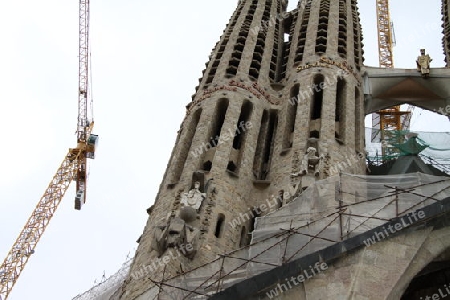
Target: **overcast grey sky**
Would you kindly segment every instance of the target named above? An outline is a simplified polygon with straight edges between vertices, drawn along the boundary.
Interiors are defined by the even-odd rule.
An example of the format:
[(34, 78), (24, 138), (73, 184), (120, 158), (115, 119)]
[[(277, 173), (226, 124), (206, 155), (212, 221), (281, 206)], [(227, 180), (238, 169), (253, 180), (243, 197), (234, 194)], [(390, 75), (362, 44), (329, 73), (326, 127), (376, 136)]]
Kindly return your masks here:
[[(128, 253), (132, 254), (147, 219), (145, 209), (153, 203), (173, 146), (177, 132), (207, 59), (236, 6), (236, 1), (198, 0), (194, 1), (94, 0), (91, 4), (91, 27), (95, 132), (101, 136), (96, 160), (91, 161), (87, 203), (80, 212), (73, 209), (74, 187), (68, 192), (11, 294), (10, 300), (44, 299), (49, 300), (69, 299), (90, 288), (104, 273), (108, 276), (115, 272), (125, 260)], [(3, 161), (0, 176), (0, 259), (3, 260), (65, 155), (69, 147), (74, 147), (77, 109), (78, 59), (78, 1), (40, 0), (0, 1), (0, 33), (2, 37), (0, 52), (0, 131), (3, 141), (0, 153)], [(440, 19), (440, 0), (421, 1), (417, 0), (391, 0), (396, 33), (395, 65), (402, 68), (413, 68), (420, 48), (426, 48), (434, 60), (432, 66), (443, 67)], [(375, 14), (375, 0), (359, 0), (363, 22), (366, 65), (378, 66)], [(417, 113), (413, 119), (413, 129), (450, 131), (449, 120)]]

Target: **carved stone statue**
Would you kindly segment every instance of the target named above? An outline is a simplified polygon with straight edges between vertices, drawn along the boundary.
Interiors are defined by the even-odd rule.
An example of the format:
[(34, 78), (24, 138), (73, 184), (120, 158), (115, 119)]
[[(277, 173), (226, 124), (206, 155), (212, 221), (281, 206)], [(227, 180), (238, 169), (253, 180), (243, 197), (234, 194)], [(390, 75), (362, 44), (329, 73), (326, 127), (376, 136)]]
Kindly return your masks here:
[(200, 230), (194, 226), (195, 220), (199, 218), (199, 214), (198, 211), (203, 201), (206, 197), (206, 193), (203, 193), (199, 190), (201, 185), (199, 181), (195, 181), (194, 188), (185, 193), (182, 194), (178, 212), (175, 216), (167, 218), (167, 224), (156, 226), (154, 234), (154, 243), (152, 243), (153, 249), (157, 251), (161, 257), (168, 248), (185, 248), (189, 246), (190, 251), (182, 253), (189, 258), (193, 258), (197, 252)]
[(200, 183), (201, 182), (197, 181), (194, 184), (194, 188), (192, 189), (188, 192), (183, 194), (181, 201), (181, 205), (183, 206), (190, 207), (196, 210), (198, 210), (200, 207), (203, 201), (206, 197), (206, 193), (204, 193), (200, 192), (199, 187), (200, 189)]
[(159, 256), (162, 256), (168, 248), (175, 248), (179, 249), (181, 253), (185, 256), (189, 258), (193, 258), (197, 252), (198, 246), (198, 240), (200, 233), (199, 229), (186, 224), (185, 221), (177, 217), (170, 219), (167, 225), (163, 226), (156, 226), (154, 233), (154, 237), (152, 245), (152, 248), (157, 251)]
[(312, 147), (309, 147), (306, 154), (304, 155), (302, 160), (301, 163), (299, 172), (297, 173), (292, 174), (291, 176), (295, 176), (308, 174), (308, 172), (309, 168), (315, 169), (314, 170), (314, 174), (315, 176), (319, 176), (321, 168), (323, 168), (323, 164), (321, 162), (325, 156), (321, 155), (320, 157), (316, 156), (316, 148)]
[(426, 78), (429, 77), (430, 69), (430, 62), (432, 61), (431, 57), (427, 54), (425, 54), (425, 49), (421, 49), (420, 51), (421, 53), (420, 57), (419, 55), (416, 61), (417, 66), (417, 70), (422, 73), (422, 77)]

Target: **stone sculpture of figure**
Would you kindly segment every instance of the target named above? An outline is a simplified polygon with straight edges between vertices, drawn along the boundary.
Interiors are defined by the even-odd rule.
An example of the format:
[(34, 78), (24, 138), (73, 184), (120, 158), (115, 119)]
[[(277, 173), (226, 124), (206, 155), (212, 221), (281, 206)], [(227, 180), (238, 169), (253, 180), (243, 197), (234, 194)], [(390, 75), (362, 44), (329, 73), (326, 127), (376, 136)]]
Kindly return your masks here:
[(186, 257), (191, 258), (195, 256), (198, 248), (198, 242), (200, 234), (200, 230), (195, 227), (195, 220), (199, 219), (199, 213), (198, 211), (203, 201), (206, 197), (206, 193), (202, 193), (200, 190), (200, 182), (195, 180), (194, 187), (186, 193), (182, 193), (180, 202), (181, 206), (178, 212), (174, 217), (170, 217), (170, 212), (165, 225), (163, 224), (156, 227), (154, 233), (154, 240), (152, 244), (152, 249), (157, 251), (159, 256), (162, 256), (168, 248), (185, 248), (188, 244), (190, 250), (187, 252), (182, 252)]
[(199, 187), (200, 189), (200, 183), (201, 182), (197, 181), (194, 184), (194, 188), (189, 191), (189, 192), (185, 193), (182, 195), (181, 204), (183, 206), (190, 207), (196, 210), (198, 210), (200, 207), (203, 201), (206, 197), (206, 193), (204, 193), (200, 192)]
[(416, 61), (417, 65), (417, 69), (420, 73), (421, 71), (422, 77), (428, 78), (429, 77), (430, 69), (430, 62), (432, 61), (431, 57), (427, 54), (425, 54), (425, 49), (421, 49), (420, 51), (421, 53), (420, 57), (419, 55)]
[(323, 166), (324, 165), (320, 163), (323, 158), (323, 156), (318, 157), (317, 155), (316, 157), (316, 148), (312, 147), (307, 148), (307, 152), (303, 157), (300, 167), (300, 171), (291, 175), (292, 176), (304, 175), (308, 173), (308, 170), (310, 167), (314, 169), (314, 172), (315, 176), (319, 176), (321, 166), (322, 168)]
[(326, 154), (321, 154), (319, 157), (319, 161), (317, 165), (316, 164), (315, 172), (315, 176), (319, 176), (319, 172), (321, 172), (323, 173), (326, 168), (330, 158), (330, 156), (327, 152)]
[(170, 221), (165, 225), (155, 227), (152, 245), (152, 249), (157, 251), (159, 258), (163, 255), (168, 248), (178, 248), (183, 254), (185, 256), (189, 258), (193, 258), (197, 252), (198, 246), (198, 242), (200, 231), (196, 228), (189, 225), (183, 220), (177, 217), (168, 220)]

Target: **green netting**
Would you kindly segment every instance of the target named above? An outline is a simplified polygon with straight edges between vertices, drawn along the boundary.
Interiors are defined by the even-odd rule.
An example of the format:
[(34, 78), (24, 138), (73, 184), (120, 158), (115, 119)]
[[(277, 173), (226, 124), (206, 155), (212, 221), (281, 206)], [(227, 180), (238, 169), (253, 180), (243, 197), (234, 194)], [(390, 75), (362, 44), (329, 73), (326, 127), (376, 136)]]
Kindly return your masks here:
[(400, 156), (413, 155), (418, 155), (426, 157), (430, 160), (432, 160), (439, 164), (450, 166), (450, 132), (443, 132), (399, 131), (391, 130), (382, 132), (378, 129), (372, 128), (366, 128), (366, 145), (367, 157), (369, 161), (386, 161), (397, 158)]
[(427, 144), (421, 139), (416, 136), (412, 136), (403, 143), (398, 143), (400, 144), (393, 143), (394, 148), (398, 149), (400, 155), (417, 155), (429, 146), (428, 144)]

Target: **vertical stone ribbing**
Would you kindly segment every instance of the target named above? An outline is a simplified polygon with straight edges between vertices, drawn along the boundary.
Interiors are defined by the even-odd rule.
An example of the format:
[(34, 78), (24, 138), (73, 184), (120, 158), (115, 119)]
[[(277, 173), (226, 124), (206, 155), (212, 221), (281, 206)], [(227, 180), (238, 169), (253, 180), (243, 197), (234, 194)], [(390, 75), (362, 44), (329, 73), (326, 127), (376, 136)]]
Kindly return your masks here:
[(446, 68), (450, 66), (450, 10), (449, 6), (450, 6), (449, 0), (442, 0), (442, 6), (441, 10), (442, 14), (442, 18), (443, 24), (442, 23), (443, 33), (443, 37), (442, 39), (444, 56), (445, 56), (444, 60), (446, 64)]
[(277, 17), (275, 24), (274, 43), (274, 44), (270, 65), (270, 69), (269, 76), (272, 81), (276, 81), (278, 77), (277, 75), (278, 73), (278, 61), (280, 49), (280, 40), (281, 38), (280, 33), (281, 35), (280, 28), (280, 23)]
[[(235, 12), (231, 18), (229, 23), (227, 27), (224, 31), (224, 35), (222, 36), (220, 41), (216, 43), (216, 45), (212, 52), (212, 55), (210, 56), (210, 60), (206, 65), (207, 68), (203, 70), (203, 74), (205, 74), (205, 71), (209, 69), (206, 78), (203, 78), (203, 85), (203, 89), (206, 89), (212, 82), (216, 74), (219, 65), (224, 53), (226, 47), (230, 39), (232, 33), (244, 6), (244, 2), (241, 2), (238, 6)], [(197, 91), (199, 86), (197, 86), (196, 91)], [(202, 78), (200, 78), (200, 83), (202, 80)]]
[(339, 18), (338, 49), (338, 55), (345, 59), (347, 58), (347, 5), (346, 0), (339, 0)]
[(351, 4), (353, 21), (353, 25), (354, 45), (354, 64), (358, 72), (361, 68), (363, 64), (364, 60), (363, 55), (364, 53), (362, 40), (363, 40), (361, 27), (359, 13), (357, 5), (357, 0), (351, 0)]
[[(263, 17), (260, 24), (255, 23), (251, 31), (251, 35), (255, 35), (254, 31), (259, 25), (264, 34), (264, 42), (265, 46), (263, 51), (257, 46), (261, 43), (258, 35), (258, 40), (254, 49), (253, 57), (253, 62), (248, 71), (250, 80), (255, 81), (264, 86), (269, 86), (271, 82), (275, 81), (277, 78), (279, 70), (279, 61), (281, 56), (283, 31), (282, 30), (282, 24), (285, 13), (283, 6), (280, 1), (260, 1), (259, 8), (264, 3)], [(253, 68), (255, 56), (261, 59), (255, 66), (261, 65), (259, 77), (257, 79), (253, 74), (255, 73)], [(243, 69), (243, 73), (247, 70)]]
[(295, 11), (294, 12), (290, 14), (290, 18), (287, 20), (286, 24), (289, 24), (289, 37), (288, 41), (285, 42), (283, 46), (283, 56), (281, 64), (281, 68), (280, 72), (279, 81), (285, 78), (291, 51), (291, 50), (293, 43), (293, 38), (295, 33), (295, 29), (297, 24), (298, 17), (298, 13), (299, 12)]
[[(257, 41), (253, 53), (252, 61), (250, 66), (249, 73), (250, 78), (256, 81), (259, 77), (262, 61), (266, 47), (266, 38), (269, 38), (265, 29), (259, 31), (257, 37)], [(271, 20), (270, 21), (271, 15), (271, 7), (272, 1), (266, 0), (265, 2), (263, 15), (262, 18), (262, 24), (270, 24)]]
[(299, 10), (299, 15), (301, 12), (302, 16), (303, 17), (299, 18), (301, 21), (301, 25), (299, 29), (296, 53), (294, 60), (294, 64), (300, 63), (303, 61), (303, 57), (305, 49), (307, 39), (307, 35), (311, 13), (311, 1), (308, 1), (303, 11)]
[[(326, 10), (328, 10), (327, 20), (326, 41), (326, 51), (323, 53), (317, 55), (321, 56), (325, 55), (328, 56), (332, 56), (338, 54), (338, 41), (339, 31), (339, 0), (335, 1), (327, 1), (327, 6)], [(326, 14), (326, 12), (321, 12), (321, 14)], [(320, 31), (320, 23), (319, 25), (318, 31)]]
[[(301, 1), (296, 11), (290, 13), (285, 25), (289, 24), (289, 29), (291, 42), (290, 52), (285, 60), (286, 68), (284, 97), (288, 100), (280, 111), (280, 129), (277, 134), (276, 152), (281, 154), (275, 156), (272, 165), (273, 178), (277, 178), (274, 184), (280, 190), (285, 188), (288, 184), (293, 185), (299, 184), (304, 189), (316, 180), (329, 176), (329, 172), (302, 174), (293, 177), (286, 175), (299, 172), (298, 165), (309, 147), (314, 147), (318, 156), (327, 157), (326, 165), (331, 165), (347, 160), (347, 157), (361, 151), (364, 147), (363, 132), (364, 120), (361, 92), (361, 76), (358, 71), (361, 67), (363, 62), (362, 54), (361, 29), (355, 0), (313, 0), (309, 1)], [(365, 171), (359, 163), (342, 170), (361, 174)], [(295, 129), (291, 137), (292, 125)], [(299, 86), (298, 92), (294, 87)]]
[(246, 44), (246, 41), (249, 34), (257, 7), (258, 3), (258, 0), (253, 0), (246, 15), (243, 23), (241, 24), (237, 39), (234, 46), (231, 57), (228, 63), (228, 67), (226, 70), (226, 77), (230, 78), (236, 76)]
[[(154, 282), (191, 269), (211, 260), (219, 254), (234, 250), (248, 242), (245, 238), (253, 227), (253, 218), (242, 220), (241, 216), (252, 207), (258, 207), (271, 196), (291, 190), (292, 184), (298, 187), (298, 192), (318, 179), (328, 176), (327, 172), (299, 174), (293, 176), (308, 147), (316, 147), (318, 155), (330, 154), (329, 163), (337, 163), (346, 159), (346, 155), (363, 150), (363, 128), (364, 122), (361, 77), (357, 71), (362, 65), (361, 29), (355, 0), (301, 0), (297, 9), (287, 14), (285, 0), (241, 0), (221, 38), (213, 50), (197, 91), (188, 107), (188, 111), (177, 138), (170, 161), (145, 228), (131, 269), (132, 273), (162, 255), (157, 242), (155, 232), (168, 226), (179, 214), (183, 196), (193, 189), (195, 181), (201, 181), (200, 190), (206, 197), (189, 226), (200, 230), (195, 257), (191, 260), (183, 256), (168, 263), (164, 274), (161, 268), (144, 279), (129, 278), (124, 289), (128, 292), (122, 299), (135, 299), (137, 295), (144, 295)], [(354, 173), (363, 173), (359, 165), (350, 167)], [(284, 34), (289, 33), (289, 39), (285, 41)], [(232, 226), (233, 219), (240, 221)], [(243, 131), (242, 124), (249, 126)]]
[(210, 57), (210, 61), (206, 64), (206, 68), (203, 72), (204, 76), (200, 79), (200, 83), (196, 90), (196, 94), (193, 95), (193, 101), (202, 92), (220, 84), (221, 81), (238, 77), (238, 80), (245, 78), (265, 84), (271, 81), (276, 81), (281, 68), (280, 63), (283, 45), (282, 44), (283, 31), (282, 29), (285, 6), (282, 0), (273, 1), (269, 0), (247, 0), (245, 1), (240, 1), (237, 8), (224, 32), (220, 40), (216, 45)]
[(330, 8), (330, 2), (331, 1), (327, 0), (320, 1), (319, 15), (317, 32), (316, 39), (315, 52), (319, 55), (325, 54), (327, 49), (328, 33), (329, 28), (328, 24), (329, 22)]

